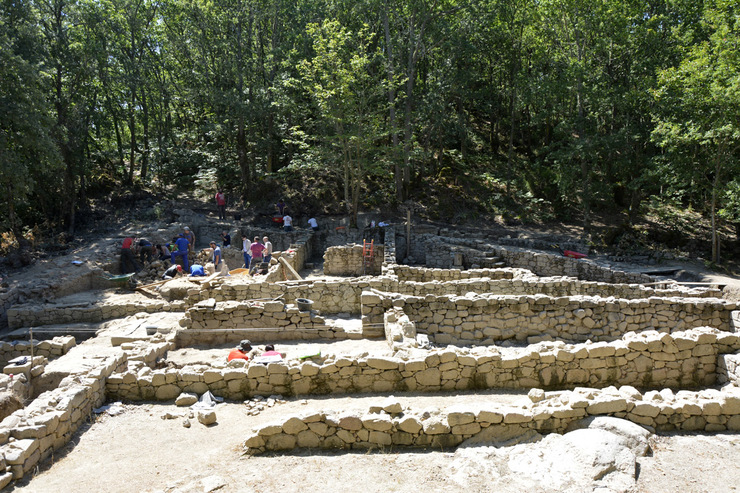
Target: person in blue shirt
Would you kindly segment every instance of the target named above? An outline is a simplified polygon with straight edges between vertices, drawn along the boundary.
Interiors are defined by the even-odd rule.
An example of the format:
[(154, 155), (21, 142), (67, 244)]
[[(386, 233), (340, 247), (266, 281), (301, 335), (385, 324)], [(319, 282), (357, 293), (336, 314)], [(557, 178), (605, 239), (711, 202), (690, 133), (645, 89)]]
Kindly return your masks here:
[(189, 270), (188, 252), (189, 248), (189, 241), (181, 233), (175, 243), (177, 247), (177, 251), (173, 251), (171, 254), (171, 263), (174, 264), (176, 263), (176, 257), (181, 255), (183, 263), (183, 267), (185, 271)]
[(213, 250), (212, 259), (216, 273), (221, 269), (222, 255), (221, 248), (217, 245), (215, 241), (210, 241), (210, 245)]
[(196, 276), (205, 276), (205, 271), (203, 266), (198, 264), (195, 264), (191, 266), (190, 271), (190, 275), (191, 277)]

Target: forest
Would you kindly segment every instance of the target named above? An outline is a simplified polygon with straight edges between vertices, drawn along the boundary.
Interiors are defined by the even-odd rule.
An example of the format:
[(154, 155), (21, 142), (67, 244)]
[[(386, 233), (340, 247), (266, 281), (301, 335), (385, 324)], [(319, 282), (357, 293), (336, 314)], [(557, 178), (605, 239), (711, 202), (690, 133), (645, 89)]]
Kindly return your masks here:
[(243, 207), (292, 194), (317, 212), (342, 213), (356, 219), (358, 210), (396, 206), (408, 202), (423, 204), (429, 218), (455, 222), (475, 221), (492, 214), (523, 221), (578, 221), (587, 233), (595, 212), (618, 211), (635, 221), (649, 204), (668, 204), (675, 210), (695, 210), (711, 223), (713, 260), (719, 261), (719, 226), (740, 228), (740, 2), (733, 0), (0, 0), (0, 231), (5, 239), (23, 237), (33, 230), (73, 233), (93, 201), (143, 190), (165, 194), (194, 191), (211, 198), (218, 187)]

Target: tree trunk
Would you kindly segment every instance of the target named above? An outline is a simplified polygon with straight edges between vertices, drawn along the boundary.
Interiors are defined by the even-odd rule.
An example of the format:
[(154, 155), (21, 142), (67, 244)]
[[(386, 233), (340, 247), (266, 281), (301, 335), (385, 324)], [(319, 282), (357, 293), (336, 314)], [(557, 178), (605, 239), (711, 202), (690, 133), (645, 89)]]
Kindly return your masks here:
[(396, 127), (396, 110), (395, 106), (396, 92), (396, 88), (394, 64), (389, 24), (388, 7), (388, 3), (386, 0), (383, 12), (383, 21), (388, 62), (387, 65), (387, 76), (389, 84), (388, 94), (387, 94), (389, 106), (389, 128), (392, 148), (391, 153), (394, 166), (394, 172), (396, 199), (400, 202), (404, 201), (403, 179), (398, 157), (399, 144), (398, 135)]
[(142, 137), (143, 143), (143, 151), (141, 159), (141, 167), (140, 176), (143, 182), (146, 180), (148, 172), (148, 160), (150, 152), (149, 139), (149, 114), (147, 100), (147, 96), (145, 92), (142, 92), (141, 102), (142, 104), (142, 115), (143, 133)]
[(715, 170), (712, 188), (711, 207), (711, 230), (712, 262), (719, 266), (721, 260), (720, 251), (720, 241), (716, 214), (718, 197), (718, 191), (720, 184), (721, 166), (721, 158), (722, 152), (720, 151), (715, 159)]

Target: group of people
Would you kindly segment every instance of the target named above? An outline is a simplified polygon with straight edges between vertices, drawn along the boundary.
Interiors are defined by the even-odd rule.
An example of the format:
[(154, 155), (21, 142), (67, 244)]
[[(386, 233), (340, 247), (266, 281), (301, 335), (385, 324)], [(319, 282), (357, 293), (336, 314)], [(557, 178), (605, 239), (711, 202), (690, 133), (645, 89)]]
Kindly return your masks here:
[(275, 350), (274, 345), (270, 344), (265, 346), (264, 351), (260, 351), (256, 348), (253, 348), (250, 341), (245, 339), (241, 341), (237, 347), (231, 350), (227, 357), (227, 361), (242, 359), (247, 361), (252, 360), (259, 362), (269, 362), (282, 360), (285, 355)]
[[(137, 254), (141, 263), (151, 262), (153, 258), (170, 261), (172, 265), (165, 272), (163, 278), (167, 279), (172, 278), (185, 272), (191, 275), (204, 275), (204, 268), (199, 265), (191, 265), (189, 257), (193, 254), (196, 237), (192, 230), (186, 226), (180, 234), (172, 239), (170, 243), (152, 245), (149, 241), (143, 238), (126, 237), (123, 241), (121, 252), (121, 273), (139, 272), (141, 268), (136, 261)], [(256, 235), (251, 242), (246, 235), (242, 235), (242, 251), (244, 259), (244, 267), (249, 269), (250, 275), (263, 268), (265, 263), (269, 266), (273, 251), (273, 246), (266, 235), (261, 240)], [(293, 219), (282, 197), (274, 206), (279, 215), (278, 220), (286, 232), (293, 232)], [(221, 249), (214, 240), (209, 243), (212, 249), (212, 261), (217, 272), (225, 267)], [(226, 219), (226, 197), (220, 188), (215, 196), (219, 219)], [(223, 248), (231, 247), (231, 237), (226, 230), (220, 234)], [(318, 222), (314, 216), (308, 220), (308, 224), (314, 232), (319, 230)], [(182, 267), (177, 263), (178, 256)]]
[(253, 241), (249, 240), (246, 234), (242, 234), (242, 251), (244, 259), (244, 266), (249, 269), (250, 275), (261, 268), (261, 264), (265, 263), (269, 266), (273, 251), (273, 246), (268, 237), (264, 236), (261, 243), (258, 236), (255, 236)]

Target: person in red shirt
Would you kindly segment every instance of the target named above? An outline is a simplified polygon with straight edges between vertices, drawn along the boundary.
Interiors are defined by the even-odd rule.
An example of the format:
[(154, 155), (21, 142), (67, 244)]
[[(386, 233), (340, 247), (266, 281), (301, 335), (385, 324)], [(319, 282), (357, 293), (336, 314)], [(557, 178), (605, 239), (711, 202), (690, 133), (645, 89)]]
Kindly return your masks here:
[(242, 359), (248, 362), (249, 358), (249, 352), (253, 349), (249, 340), (242, 340), (237, 348), (232, 349), (227, 357), (227, 361), (231, 361), (235, 359)]
[(128, 237), (123, 240), (121, 251), (121, 266), (120, 264), (121, 273), (124, 274), (132, 272), (138, 272), (139, 269), (137, 265), (131, 248), (135, 240), (131, 237)]
[(217, 207), (219, 214), (219, 219), (225, 219), (225, 213), (226, 201), (225, 196), (222, 191), (223, 190), (219, 190), (215, 196)]

